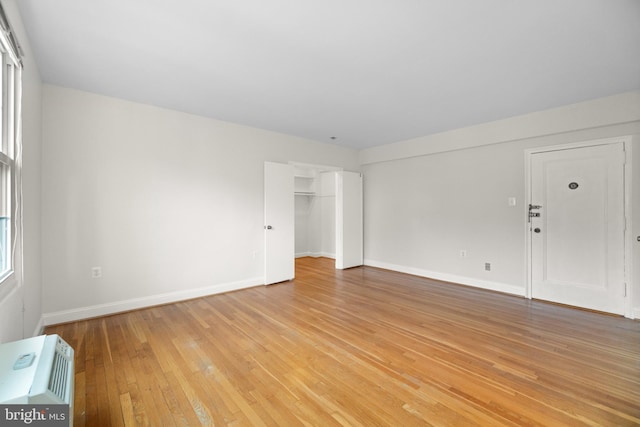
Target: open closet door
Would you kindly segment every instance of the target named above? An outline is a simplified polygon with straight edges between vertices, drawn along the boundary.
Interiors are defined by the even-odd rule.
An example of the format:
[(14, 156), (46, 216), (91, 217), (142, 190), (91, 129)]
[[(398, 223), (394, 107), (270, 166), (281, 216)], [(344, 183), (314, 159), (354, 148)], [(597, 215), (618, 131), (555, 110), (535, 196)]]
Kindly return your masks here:
[(363, 192), (362, 175), (359, 173), (344, 171), (336, 172), (336, 269), (343, 269), (363, 265)]
[(294, 189), (293, 166), (286, 164), (265, 162), (264, 178), (265, 230), (265, 265), (264, 276), (265, 284), (271, 284), (293, 279), (295, 274), (294, 253)]

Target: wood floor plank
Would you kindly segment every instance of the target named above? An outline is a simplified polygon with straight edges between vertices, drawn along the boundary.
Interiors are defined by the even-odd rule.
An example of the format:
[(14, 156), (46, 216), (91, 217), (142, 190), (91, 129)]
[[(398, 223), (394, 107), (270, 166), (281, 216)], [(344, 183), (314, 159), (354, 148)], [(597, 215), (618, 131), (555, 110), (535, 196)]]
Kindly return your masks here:
[(295, 281), (254, 288), (100, 318), (47, 327), (46, 333), (59, 333), (76, 351), (75, 424), (80, 426), (141, 425), (320, 426), (439, 426), (462, 425), (521, 426), (640, 426), (640, 322), (369, 267), (335, 270), (332, 259), (298, 258)]
[(86, 378), (86, 371), (82, 370), (83, 371), (76, 371), (75, 377), (75, 381), (74, 385), (76, 390), (82, 390), (82, 393), (75, 393), (74, 406), (74, 426), (86, 426), (86, 420), (85, 416), (86, 412), (86, 390), (87, 390), (85, 378)]
[(120, 395), (120, 406), (122, 414), (124, 425), (127, 427), (134, 426), (137, 424), (134, 413), (133, 406), (131, 399), (130, 393), (124, 393)]

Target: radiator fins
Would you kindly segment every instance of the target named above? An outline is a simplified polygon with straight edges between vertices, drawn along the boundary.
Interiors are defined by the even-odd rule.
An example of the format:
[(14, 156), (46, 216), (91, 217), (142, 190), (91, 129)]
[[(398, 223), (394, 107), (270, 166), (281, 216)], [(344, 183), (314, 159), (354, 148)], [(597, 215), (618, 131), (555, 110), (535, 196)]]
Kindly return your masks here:
[(54, 357), (50, 379), (49, 378), (48, 390), (54, 394), (63, 401), (66, 401), (69, 386), (68, 381), (69, 375), (69, 371), (71, 367), (71, 362), (60, 353), (57, 350)]

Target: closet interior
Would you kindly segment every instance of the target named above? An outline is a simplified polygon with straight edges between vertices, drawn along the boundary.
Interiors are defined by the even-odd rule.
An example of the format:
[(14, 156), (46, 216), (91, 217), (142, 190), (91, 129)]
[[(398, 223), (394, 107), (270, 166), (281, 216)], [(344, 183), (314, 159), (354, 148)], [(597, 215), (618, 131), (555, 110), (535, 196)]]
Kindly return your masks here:
[(336, 174), (337, 168), (307, 165), (294, 165), (295, 223), (295, 257), (302, 257), (306, 256), (336, 258)]

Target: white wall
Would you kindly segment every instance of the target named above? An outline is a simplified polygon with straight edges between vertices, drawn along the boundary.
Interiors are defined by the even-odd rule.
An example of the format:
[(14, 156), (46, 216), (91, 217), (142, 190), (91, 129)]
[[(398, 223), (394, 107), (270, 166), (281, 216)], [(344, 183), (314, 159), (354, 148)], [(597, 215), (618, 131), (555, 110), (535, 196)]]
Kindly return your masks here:
[[(24, 264), (23, 279), (8, 293), (0, 292), (0, 343), (32, 336), (40, 332), (42, 292), (40, 252), (41, 244), (40, 231), (41, 207), (40, 203), (41, 193), (41, 99), (42, 84), (16, 4), (15, 0), (2, 0), (2, 5), (25, 53), (23, 75), (23, 134), (22, 175), (24, 216), (23, 223), (23, 242)], [(20, 268), (20, 251), (18, 247), (16, 265)], [(22, 301), (26, 310), (22, 314)]]
[(315, 251), (325, 257), (336, 258), (336, 174), (332, 171), (324, 171), (319, 174), (319, 185), (316, 200), (317, 206), (316, 211), (318, 216), (315, 231), (315, 238), (316, 246)]
[[(45, 323), (53, 323), (263, 283), (263, 161), (316, 163), (358, 169), (357, 151), (266, 131), (45, 84), (43, 118), (43, 270)], [(102, 268), (102, 278), (92, 279), (91, 270), (95, 265)]]
[[(447, 133), (361, 151), (365, 181), (365, 259), (366, 264), (517, 294), (524, 295), (526, 286), (525, 233), (526, 217), (524, 151), (528, 148), (640, 133), (640, 96), (636, 92), (458, 130)], [(640, 185), (639, 139), (633, 138), (635, 196)], [(640, 306), (640, 277), (636, 263), (633, 290), (633, 308), (637, 311)], [(640, 212), (637, 196), (634, 201), (633, 222), (636, 235), (640, 235)], [(634, 259), (640, 259), (640, 243), (634, 242)], [(508, 197), (516, 197), (517, 207), (508, 207)], [(484, 271), (485, 262), (491, 262), (491, 272)], [(467, 250), (467, 258), (460, 258), (460, 250)]]
[(311, 253), (312, 247), (315, 222), (314, 217), (316, 202), (315, 194), (317, 186), (317, 169), (300, 165), (294, 165), (294, 187), (295, 195), (294, 199), (295, 213), (295, 257), (311, 256), (315, 254)]
[(295, 227), (294, 231), (295, 237), (295, 256), (299, 257), (310, 256), (309, 241), (310, 222), (309, 220), (313, 198), (308, 196), (295, 196), (294, 202), (295, 208)]

